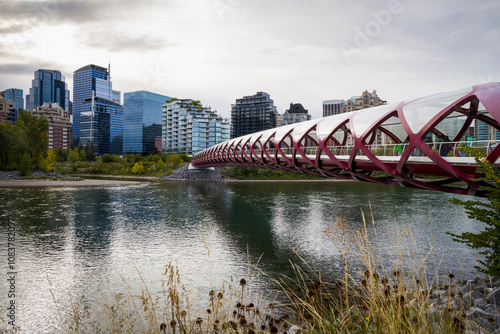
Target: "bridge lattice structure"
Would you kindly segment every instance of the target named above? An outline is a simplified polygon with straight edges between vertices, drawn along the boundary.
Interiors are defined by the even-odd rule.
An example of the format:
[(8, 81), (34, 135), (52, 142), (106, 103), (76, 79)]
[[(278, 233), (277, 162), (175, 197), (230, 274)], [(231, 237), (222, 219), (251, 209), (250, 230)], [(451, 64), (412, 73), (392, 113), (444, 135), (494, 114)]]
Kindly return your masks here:
[[(473, 179), (478, 177), (475, 158), (466, 153), (461, 145), (467, 145), (483, 152), (489, 161), (497, 164), (500, 153), (500, 98), (500, 83), (488, 83), (458, 90), (352, 112), (340, 114), (245, 135), (213, 146), (193, 155), (191, 164), (198, 168), (224, 166), (241, 166), (278, 169), (345, 179), (353, 179), (378, 183), (473, 195), (485, 195), (481, 182)], [(482, 131), (489, 134), (486, 140), (478, 140), (470, 134)]]

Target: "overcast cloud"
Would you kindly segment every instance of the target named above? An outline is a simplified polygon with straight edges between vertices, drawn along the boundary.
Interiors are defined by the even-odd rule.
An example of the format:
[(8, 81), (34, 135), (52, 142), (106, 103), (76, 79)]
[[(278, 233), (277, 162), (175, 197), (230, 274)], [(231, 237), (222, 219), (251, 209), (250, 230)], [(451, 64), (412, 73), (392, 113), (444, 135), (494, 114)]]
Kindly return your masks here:
[(171, 96), (197, 99), (229, 118), (231, 105), (237, 98), (266, 90), (275, 101), (280, 113), (284, 112), (291, 102), (300, 102), (316, 118), (321, 116), (322, 101), (359, 95), (364, 90), (376, 90), (381, 98), (393, 102), (459, 88), (488, 81), (500, 81), (499, 59), (500, 55), (500, 1), (444, 0), (440, 1), (380, 0), (345, 1), (329, 0), (196, 0), (146, 1), (20, 1), (0, 0), (0, 90), (13, 87), (20, 88), (28, 93), (34, 71), (42, 67), (61, 70), (72, 92), (72, 74), (77, 69), (90, 63), (105, 66), (111, 61), (113, 88), (125, 92), (144, 89)]

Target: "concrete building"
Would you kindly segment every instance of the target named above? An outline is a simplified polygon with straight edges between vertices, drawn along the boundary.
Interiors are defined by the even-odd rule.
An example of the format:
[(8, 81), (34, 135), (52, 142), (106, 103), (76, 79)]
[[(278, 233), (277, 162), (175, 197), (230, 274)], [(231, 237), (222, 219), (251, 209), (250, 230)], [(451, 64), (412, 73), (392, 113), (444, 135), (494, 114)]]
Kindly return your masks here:
[(41, 106), (35, 107), (31, 112), (33, 115), (47, 120), (49, 128), (48, 131), (48, 149), (68, 149), (72, 142), (72, 125), (67, 111), (65, 110), (56, 103), (45, 103)]
[(276, 121), (277, 126), (283, 126), (296, 123), (307, 121), (311, 119), (311, 115), (309, 115), (307, 110), (299, 103), (295, 104), (291, 103), (289, 109), (285, 110), (284, 114), (277, 116)]
[(130, 92), (124, 93), (124, 122), (123, 145), (123, 151), (127, 153), (152, 154), (156, 153), (155, 140), (156, 136), (161, 138), (162, 132), (162, 118), (163, 106), (167, 100), (171, 100), (171, 97), (142, 90), (140, 91)]
[(375, 90), (371, 93), (366, 90), (359, 96), (354, 96), (349, 99), (343, 104), (342, 108), (342, 112), (348, 112), (377, 106), (387, 104), (387, 101), (382, 100), (377, 94)]
[(11, 100), (6, 98), (4, 92), (0, 92), (0, 123), (8, 123), (15, 124), (17, 120), (17, 115), (18, 115), (16, 107), (16, 103), (15, 100)]
[(8, 88), (10, 89), (6, 89), (2, 92), (4, 95), (5, 100), (14, 102), (15, 103), (14, 107), (16, 111), (14, 117), (14, 122), (17, 122), (17, 119), (19, 115), (19, 111), (23, 109), (24, 109), (24, 98), (23, 91), (22, 89), (12, 88)]
[(323, 101), (323, 117), (325, 117), (339, 114), (343, 112), (342, 110), (343, 104), (347, 101), (339, 99), (337, 100), (329, 100)]
[(232, 105), (231, 116), (231, 138), (239, 137), (248, 134), (276, 127), (276, 119), (278, 113), (273, 101), (268, 93), (264, 92), (258, 92), (254, 95), (245, 97), (236, 100), (236, 104)]
[(368, 108), (377, 106), (387, 104), (387, 101), (382, 100), (377, 94), (377, 93), (374, 89), (371, 94), (366, 90), (359, 96), (353, 96), (347, 100), (340, 99), (323, 101), (323, 117), (325, 117), (342, 113)]
[(209, 108), (203, 107), (199, 101), (194, 101), (190, 99), (176, 99), (174, 98), (166, 102), (163, 107), (162, 132), (162, 152), (170, 154), (173, 153), (182, 153), (191, 155), (211, 146), (230, 139), (230, 125)]

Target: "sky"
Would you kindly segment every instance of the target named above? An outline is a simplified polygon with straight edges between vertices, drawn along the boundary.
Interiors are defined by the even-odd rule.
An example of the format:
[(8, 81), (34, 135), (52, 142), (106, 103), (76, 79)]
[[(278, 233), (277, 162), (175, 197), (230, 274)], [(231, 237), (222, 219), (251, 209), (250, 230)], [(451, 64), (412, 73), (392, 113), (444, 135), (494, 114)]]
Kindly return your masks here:
[(315, 119), (322, 116), (322, 101), (333, 99), (346, 99), (374, 89), (382, 99), (391, 103), (493, 81), (500, 81), (500, 1), (494, 0), (225, 0), (46, 0), (34, 1), (0, 0), (0, 89), (19, 88), (28, 94), (34, 70), (51, 69), (62, 71), (73, 97), (73, 71), (90, 64), (107, 67), (110, 62), (113, 89), (125, 92), (145, 90), (173, 97), (199, 100), (224, 117), (230, 117), (231, 106), (236, 99), (263, 91), (269, 93), (281, 115), (293, 103), (301, 103)]

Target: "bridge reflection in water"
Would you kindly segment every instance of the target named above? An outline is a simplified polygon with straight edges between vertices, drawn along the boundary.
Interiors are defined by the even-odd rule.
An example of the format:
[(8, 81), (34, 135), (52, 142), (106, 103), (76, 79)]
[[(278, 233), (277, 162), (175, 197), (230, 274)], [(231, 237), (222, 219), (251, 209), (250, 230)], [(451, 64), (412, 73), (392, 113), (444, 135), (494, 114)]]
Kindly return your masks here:
[[(477, 176), (475, 159), (461, 149), (461, 144), (473, 147), (483, 152), (489, 161), (497, 163), (500, 153), (500, 134), (497, 141), (496, 133), (500, 130), (500, 83), (488, 83), (459, 90), (401, 102), (322, 118), (263, 131), (232, 139), (199, 152), (192, 157), (192, 164), (197, 167), (234, 166), (243, 166), (278, 169), (349, 179), (472, 195), (484, 195), (485, 191), (479, 188), (482, 183), (472, 180)], [(495, 140), (476, 140), (477, 134), (483, 132), (486, 138)], [(422, 180), (427, 176), (442, 177)]]

